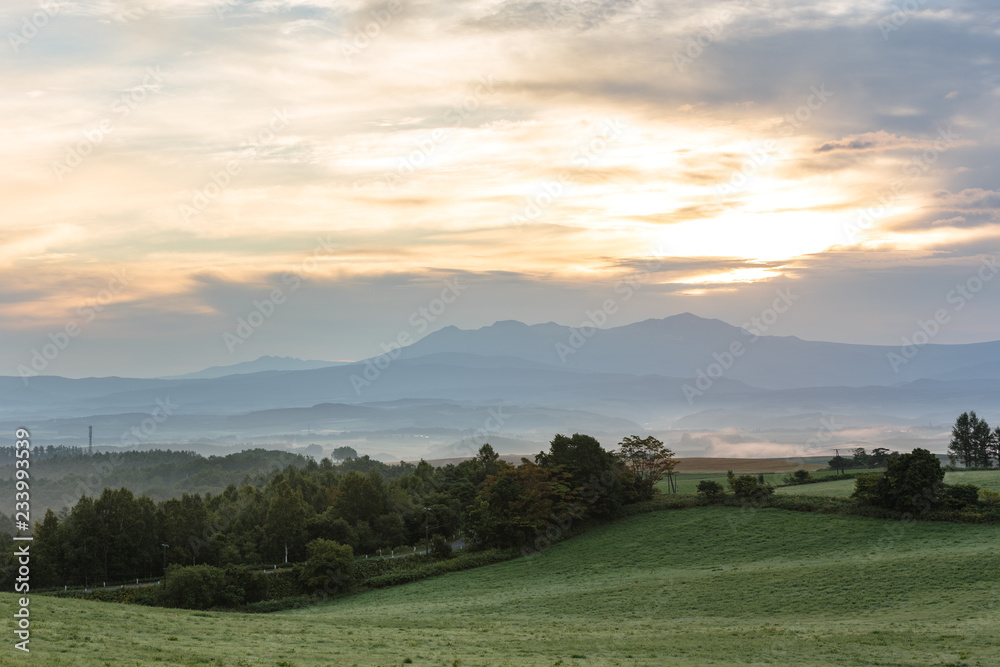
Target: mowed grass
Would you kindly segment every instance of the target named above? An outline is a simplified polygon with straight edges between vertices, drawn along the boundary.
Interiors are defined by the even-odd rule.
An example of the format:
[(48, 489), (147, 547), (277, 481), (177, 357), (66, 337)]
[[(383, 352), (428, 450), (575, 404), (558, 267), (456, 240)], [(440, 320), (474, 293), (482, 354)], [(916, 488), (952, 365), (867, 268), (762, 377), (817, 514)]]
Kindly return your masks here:
[[(996, 594), (1000, 560), (1000, 526), (913, 523), (763, 509), (708, 507), (650, 513), (607, 525), (529, 558), (331, 601), (321, 606), (258, 616), (159, 609), (34, 597), (32, 656), (20, 657), (9, 644), (0, 651), (0, 664), (89, 665), (428, 665), (469, 666), (532, 665), (1000, 665), (996, 643), (1000, 598)], [(2, 594), (0, 600), (13, 613), (14, 595)]]
[[(854, 491), (854, 479), (846, 479), (835, 481), (778, 488), (774, 491), (780, 494), (837, 497), (847, 497)], [(944, 482), (948, 484), (973, 484), (977, 486), (995, 491), (1000, 491), (1000, 470), (995, 471), (950, 471), (945, 474)]]

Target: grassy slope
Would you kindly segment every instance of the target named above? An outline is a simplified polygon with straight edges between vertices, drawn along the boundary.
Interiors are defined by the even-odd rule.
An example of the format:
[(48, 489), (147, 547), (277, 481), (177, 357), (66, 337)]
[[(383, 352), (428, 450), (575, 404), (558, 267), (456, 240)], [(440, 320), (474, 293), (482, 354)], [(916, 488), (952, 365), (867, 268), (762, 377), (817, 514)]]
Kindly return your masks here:
[[(798, 495), (846, 497), (854, 491), (854, 479), (778, 488), (775, 493)], [(1000, 471), (957, 471), (946, 473), (944, 482), (948, 484), (970, 484), (1000, 492)]]
[[(720, 665), (743, 664), (802, 665), (999, 664), (994, 632), (1000, 619), (1000, 601), (995, 594), (1000, 562), (1000, 527), (938, 523), (912, 524), (833, 515), (710, 507), (650, 513), (606, 526), (559, 545), (538, 556), (337, 600), (323, 606), (262, 616), (142, 608), (35, 597), (32, 604), (35, 631), (31, 663), (49, 665), (401, 665), (407, 657), (416, 665)], [(1, 664), (29, 664), (6, 646), (0, 649)], [(13, 595), (2, 594), (3, 607), (12, 609)]]

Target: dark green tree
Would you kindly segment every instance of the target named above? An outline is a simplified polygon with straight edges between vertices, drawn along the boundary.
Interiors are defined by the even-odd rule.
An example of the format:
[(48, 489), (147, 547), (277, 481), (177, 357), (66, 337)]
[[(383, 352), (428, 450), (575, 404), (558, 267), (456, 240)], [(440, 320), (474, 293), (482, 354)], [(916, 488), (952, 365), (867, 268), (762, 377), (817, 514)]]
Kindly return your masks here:
[(347, 460), (348, 459), (358, 459), (358, 453), (355, 449), (348, 446), (342, 446), (334, 449), (332, 453), (333, 460), (338, 462)]
[(33, 555), (35, 578), (31, 583), (40, 588), (57, 586), (62, 584), (64, 579), (64, 546), (61, 540), (59, 520), (53, 510), (47, 509), (42, 522), (35, 524), (34, 539), (31, 549)]
[(300, 575), (301, 580), (306, 589), (312, 591), (319, 590), (327, 594), (333, 594), (342, 591), (348, 587), (354, 569), (354, 552), (350, 546), (341, 544), (335, 541), (323, 539), (317, 539), (308, 543), (306, 547), (306, 555), (307, 561)]
[(622, 502), (622, 490), (618, 477), (619, 464), (615, 455), (603, 449), (596, 439), (588, 435), (574, 434), (571, 438), (561, 434), (556, 434), (551, 442), (549, 452), (540, 452), (535, 458), (535, 464), (550, 470), (559, 469), (567, 473), (573, 489), (583, 497), (589, 505), (589, 513), (598, 516), (614, 516), (619, 512)]
[(944, 472), (937, 457), (926, 449), (917, 448), (910, 453), (893, 456), (888, 459), (886, 469), (877, 485), (875, 492), (875, 504), (913, 514), (920, 514), (939, 507), (944, 493)]
[(294, 559), (302, 558), (308, 509), (299, 491), (291, 489), (284, 479), (273, 488), (272, 497), (264, 524), (265, 547), (266, 555), (275, 560), (282, 558), (287, 564), (290, 556)]
[(974, 456), (973, 443), (973, 425), (972, 418), (976, 413), (971, 414), (964, 412), (957, 418), (952, 430), (952, 436), (948, 452), (953, 464), (958, 460), (964, 467), (971, 467)]

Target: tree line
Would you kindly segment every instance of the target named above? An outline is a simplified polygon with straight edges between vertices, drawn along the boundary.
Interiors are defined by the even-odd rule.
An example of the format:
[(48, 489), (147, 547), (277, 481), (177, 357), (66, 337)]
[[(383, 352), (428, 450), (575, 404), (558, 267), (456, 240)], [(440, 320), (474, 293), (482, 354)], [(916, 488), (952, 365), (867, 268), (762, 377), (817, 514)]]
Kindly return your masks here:
[(631, 436), (620, 442), (621, 452), (608, 452), (591, 435), (555, 435), (548, 450), (515, 466), (503, 461), (488, 444), (472, 459), (438, 468), (423, 461), (415, 465), (375, 467), (352, 457), (338, 465), (328, 458), (285, 467), (259, 484), (230, 484), (219, 494), (187, 494), (159, 502), (125, 488), (104, 488), (98, 496), (82, 495), (73, 506), (57, 513), (50, 509), (34, 529), (32, 582), (34, 586), (92, 585), (160, 576), (168, 566), (223, 566), (306, 561), (308, 550), (337, 551), (330, 543), (350, 548), (352, 554), (370, 554), (423, 543), (432, 535), (443, 545), (461, 532), (474, 547), (536, 549), (576, 519), (616, 516), (626, 504), (653, 497), (658, 482), (673, 471), (673, 453), (655, 438)]

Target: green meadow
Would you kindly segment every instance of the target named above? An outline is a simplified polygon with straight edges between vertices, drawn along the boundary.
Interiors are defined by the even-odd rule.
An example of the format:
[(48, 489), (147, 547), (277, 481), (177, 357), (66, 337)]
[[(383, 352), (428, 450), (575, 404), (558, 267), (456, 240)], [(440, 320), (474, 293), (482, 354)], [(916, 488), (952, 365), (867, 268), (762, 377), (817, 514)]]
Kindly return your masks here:
[[(33, 626), (30, 656), (16, 655), (11, 631), (0, 656), (3, 665), (336, 665), (492, 665), (1000, 665), (996, 628), (1000, 626), (1000, 526), (905, 522), (777, 510), (701, 507), (640, 515), (592, 530), (535, 556), (386, 589), (359, 593), (307, 608), (264, 615), (185, 611), (34, 596), (31, 603)], [(9, 626), (16, 596), (2, 594)]]
[[(845, 479), (835, 481), (784, 487), (774, 489), (777, 494), (842, 497), (848, 497), (854, 490), (854, 479)], [(987, 471), (950, 471), (945, 474), (944, 483), (949, 484), (971, 484), (995, 491), (1000, 491), (1000, 470), (994, 471)]]

